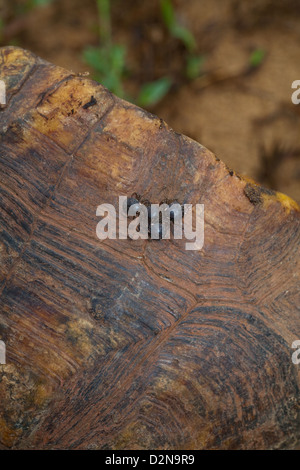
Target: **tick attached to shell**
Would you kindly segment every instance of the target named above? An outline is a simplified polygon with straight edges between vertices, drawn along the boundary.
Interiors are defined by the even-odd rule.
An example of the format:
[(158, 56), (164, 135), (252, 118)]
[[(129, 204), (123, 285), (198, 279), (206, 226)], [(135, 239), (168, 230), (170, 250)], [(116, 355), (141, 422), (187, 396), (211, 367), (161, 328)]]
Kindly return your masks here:
[(148, 200), (144, 200), (137, 194), (135, 193), (125, 201), (123, 208), (125, 214), (133, 217), (141, 212), (142, 205), (147, 208), (148, 216), (148, 230), (149, 236), (153, 239), (162, 239), (167, 230), (167, 224), (165, 221), (166, 216), (172, 222), (183, 216), (184, 212), (183, 208), (177, 201), (169, 202), (162, 201), (158, 204), (156, 203), (152, 203)]

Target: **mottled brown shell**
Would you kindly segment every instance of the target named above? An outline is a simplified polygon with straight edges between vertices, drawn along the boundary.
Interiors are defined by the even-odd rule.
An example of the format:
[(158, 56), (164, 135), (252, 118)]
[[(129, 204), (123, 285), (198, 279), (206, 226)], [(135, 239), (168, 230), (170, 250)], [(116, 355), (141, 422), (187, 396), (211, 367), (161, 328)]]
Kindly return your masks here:
[[(171, 129), (157, 117), (117, 98), (96, 82), (54, 66), (21, 49), (9, 47), (0, 50), (0, 77), (7, 86), (7, 103), (0, 111), (0, 337), (7, 345), (7, 365), (0, 365), (0, 440), (2, 448), (74, 449), (228, 449), (296, 447), (300, 439), (300, 366), (292, 362), (292, 342), (300, 338), (299, 257), (300, 217), (298, 205), (285, 196), (265, 189), (236, 175), (204, 147)], [(135, 192), (154, 203), (166, 200), (205, 205), (205, 241), (202, 251), (185, 251), (185, 240), (99, 240), (96, 236), (96, 207), (103, 202), (116, 204), (120, 195), (131, 196)], [(87, 107), (93, 96), (97, 103)]]

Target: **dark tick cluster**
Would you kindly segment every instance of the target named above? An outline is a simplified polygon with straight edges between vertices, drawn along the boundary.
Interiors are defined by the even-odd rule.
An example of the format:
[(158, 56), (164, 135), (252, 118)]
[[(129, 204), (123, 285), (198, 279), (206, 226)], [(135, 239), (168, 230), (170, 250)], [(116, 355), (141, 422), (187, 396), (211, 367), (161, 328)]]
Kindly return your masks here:
[[(142, 204), (146, 207), (148, 214), (148, 234), (157, 239), (162, 239), (163, 235), (163, 211), (158, 208), (157, 205), (153, 207), (153, 205), (150, 201), (146, 200), (142, 201), (140, 195), (135, 194), (127, 199), (127, 204), (125, 208), (124, 207), (127, 216), (130, 208), (132, 213), (139, 214), (139, 210)], [(176, 201), (171, 202), (163, 201), (159, 203), (159, 205), (166, 204), (165, 210), (169, 212), (170, 221), (174, 223), (175, 219), (178, 219), (178, 217), (182, 217), (184, 212), (182, 206)]]

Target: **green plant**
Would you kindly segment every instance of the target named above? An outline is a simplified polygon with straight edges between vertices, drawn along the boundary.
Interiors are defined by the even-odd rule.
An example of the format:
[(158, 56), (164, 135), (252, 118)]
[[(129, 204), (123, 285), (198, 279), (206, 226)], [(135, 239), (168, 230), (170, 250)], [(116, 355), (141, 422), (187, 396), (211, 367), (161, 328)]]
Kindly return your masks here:
[[(158, 103), (169, 91), (173, 83), (171, 78), (165, 76), (151, 82), (147, 82), (141, 86), (136, 99), (131, 99), (126, 94), (124, 87), (124, 83), (128, 70), (126, 66), (126, 48), (122, 45), (114, 43), (112, 38), (111, 17), (111, 0), (97, 0), (98, 18), (98, 27), (99, 45), (95, 46), (87, 46), (83, 52), (83, 57), (85, 61), (94, 71), (94, 78), (118, 96), (132, 101), (136, 101), (138, 105), (145, 107), (151, 107)], [(171, 35), (182, 42), (187, 51), (185, 74), (190, 79), (194, 79), (201, 73), (204, 57), (195, 53), (196, 47), (196, 42), (192, 33), (186, 28), (178, 23), (171, 0), (161, 0), (161, 9), (163, 21)]]
[(90, 46), (86, 47), (83, 53), (83, 57), (87, 64), (95, 70), (94, 78), (117, 95), (121, 97), (126, 96), (123, 87), (123, 80), (126, 70), (125, 58), (126, 54), (126, 50), (124, 46), (112, 43), (111, 30), (111, 23), (110, 0), (97, 0), (97, 4), (99, 21), (99, 38), (100, 42), (99, 46)]
[(201, 73), (204, 61), (204, 57), (201, 55), (188, 55), (186, 59), (186, 75), (188, 79), (192, 80), (198, 77)]
[(110, 0), (97, 0), (97, 4), (99, 23), (99, 36), (101, 41), (105, 44), (111, 43), (111, 21), (110, 4)]
[(170, 89), (172, 85), (172, 80), (166, 76), (155, 81), (144, 84), (141, 88), (137, 101), (137, 105), (144, 107), (152, 106), (156, 104), (167, 94)]
[(123, 87), (123, 78), (125, 74), (125, 57), (126, 51), (123, 46), (116, 44), (112, 44), (108, 47), (94, 47), (90, 46), (85, 49), (83, 54), (85, 61), (95, 70), (94, 76), (95, 80), (99, 81), (107, 88), (120, 97), (124, 97), (125, 93)]
[(111, 26), (111, 19), (110, 0), (97, 0), (99, 23), (98, 33), (99, 39), (99, 46), (87, 46), (83, 52), (83, 57), (86, 62), (94, 71), (94, 78), (118, 96), (124, 98), (124, 97), (132, 101), (136, 101), (139, 106), (150, 107), (158, 103), (168, 92), (172, 84), (171, 79), (164, 77), (141, 86), (136, 100), (129, 97), (125, 92), (123, 84), (127, 74), (126, 59), (126, 48), (119, 44), (114, 43), (112, 39)]
[(249, 61), (251, 67), (255, 68), (261, 65), (265, 57), (266, 51), (260, 48), (259, 48), (255, 50), (254, 50), (250, 56)]
[(172, 36), (182, 41), (186, 48), (190, 52), (194, 50), (196, 46), (196, 42), (194, 37), (192, 33), (186, 28), (178, 23), (173, 6), (172, 0), (161, 0), (160, 4), (161, 6), (161, 11), (163, 20), (167, 28)]
[(195, 54), (196, 46), (196, 42), (195, 38), (193, 34), (190, 30), (183, 26), (177, 21), (176, 16), (172, 2), (172, 0), (160, 0), (160, 4), (162, 17), (165, 25), (171, 35), (175, 38), (181, 41), (185, 47), (187, 51), (186, 60), (186, 68), (185, 72), (188, 79), (195, 79), (200, 75), (204, 60), (204, 56)]

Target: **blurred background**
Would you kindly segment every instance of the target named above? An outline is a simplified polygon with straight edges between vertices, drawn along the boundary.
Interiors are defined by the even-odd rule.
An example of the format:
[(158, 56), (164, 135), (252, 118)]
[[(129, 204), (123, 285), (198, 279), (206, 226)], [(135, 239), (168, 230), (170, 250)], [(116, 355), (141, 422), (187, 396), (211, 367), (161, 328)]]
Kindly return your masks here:
[(47, 60), (75, 72), (88, 72), (117, 95), (141, 106), (163, 118), (174, 129), (191, 137), (210, 149), (230, 167), (239, 173), (250, 176), (265, 186), (286, 193), (300, 203), (300, 106), (291, 103), (292, 82), (300, 79), (300, 0), (143, 0), (0, 0), (0, 45), (15, 45), (28, 49)]

